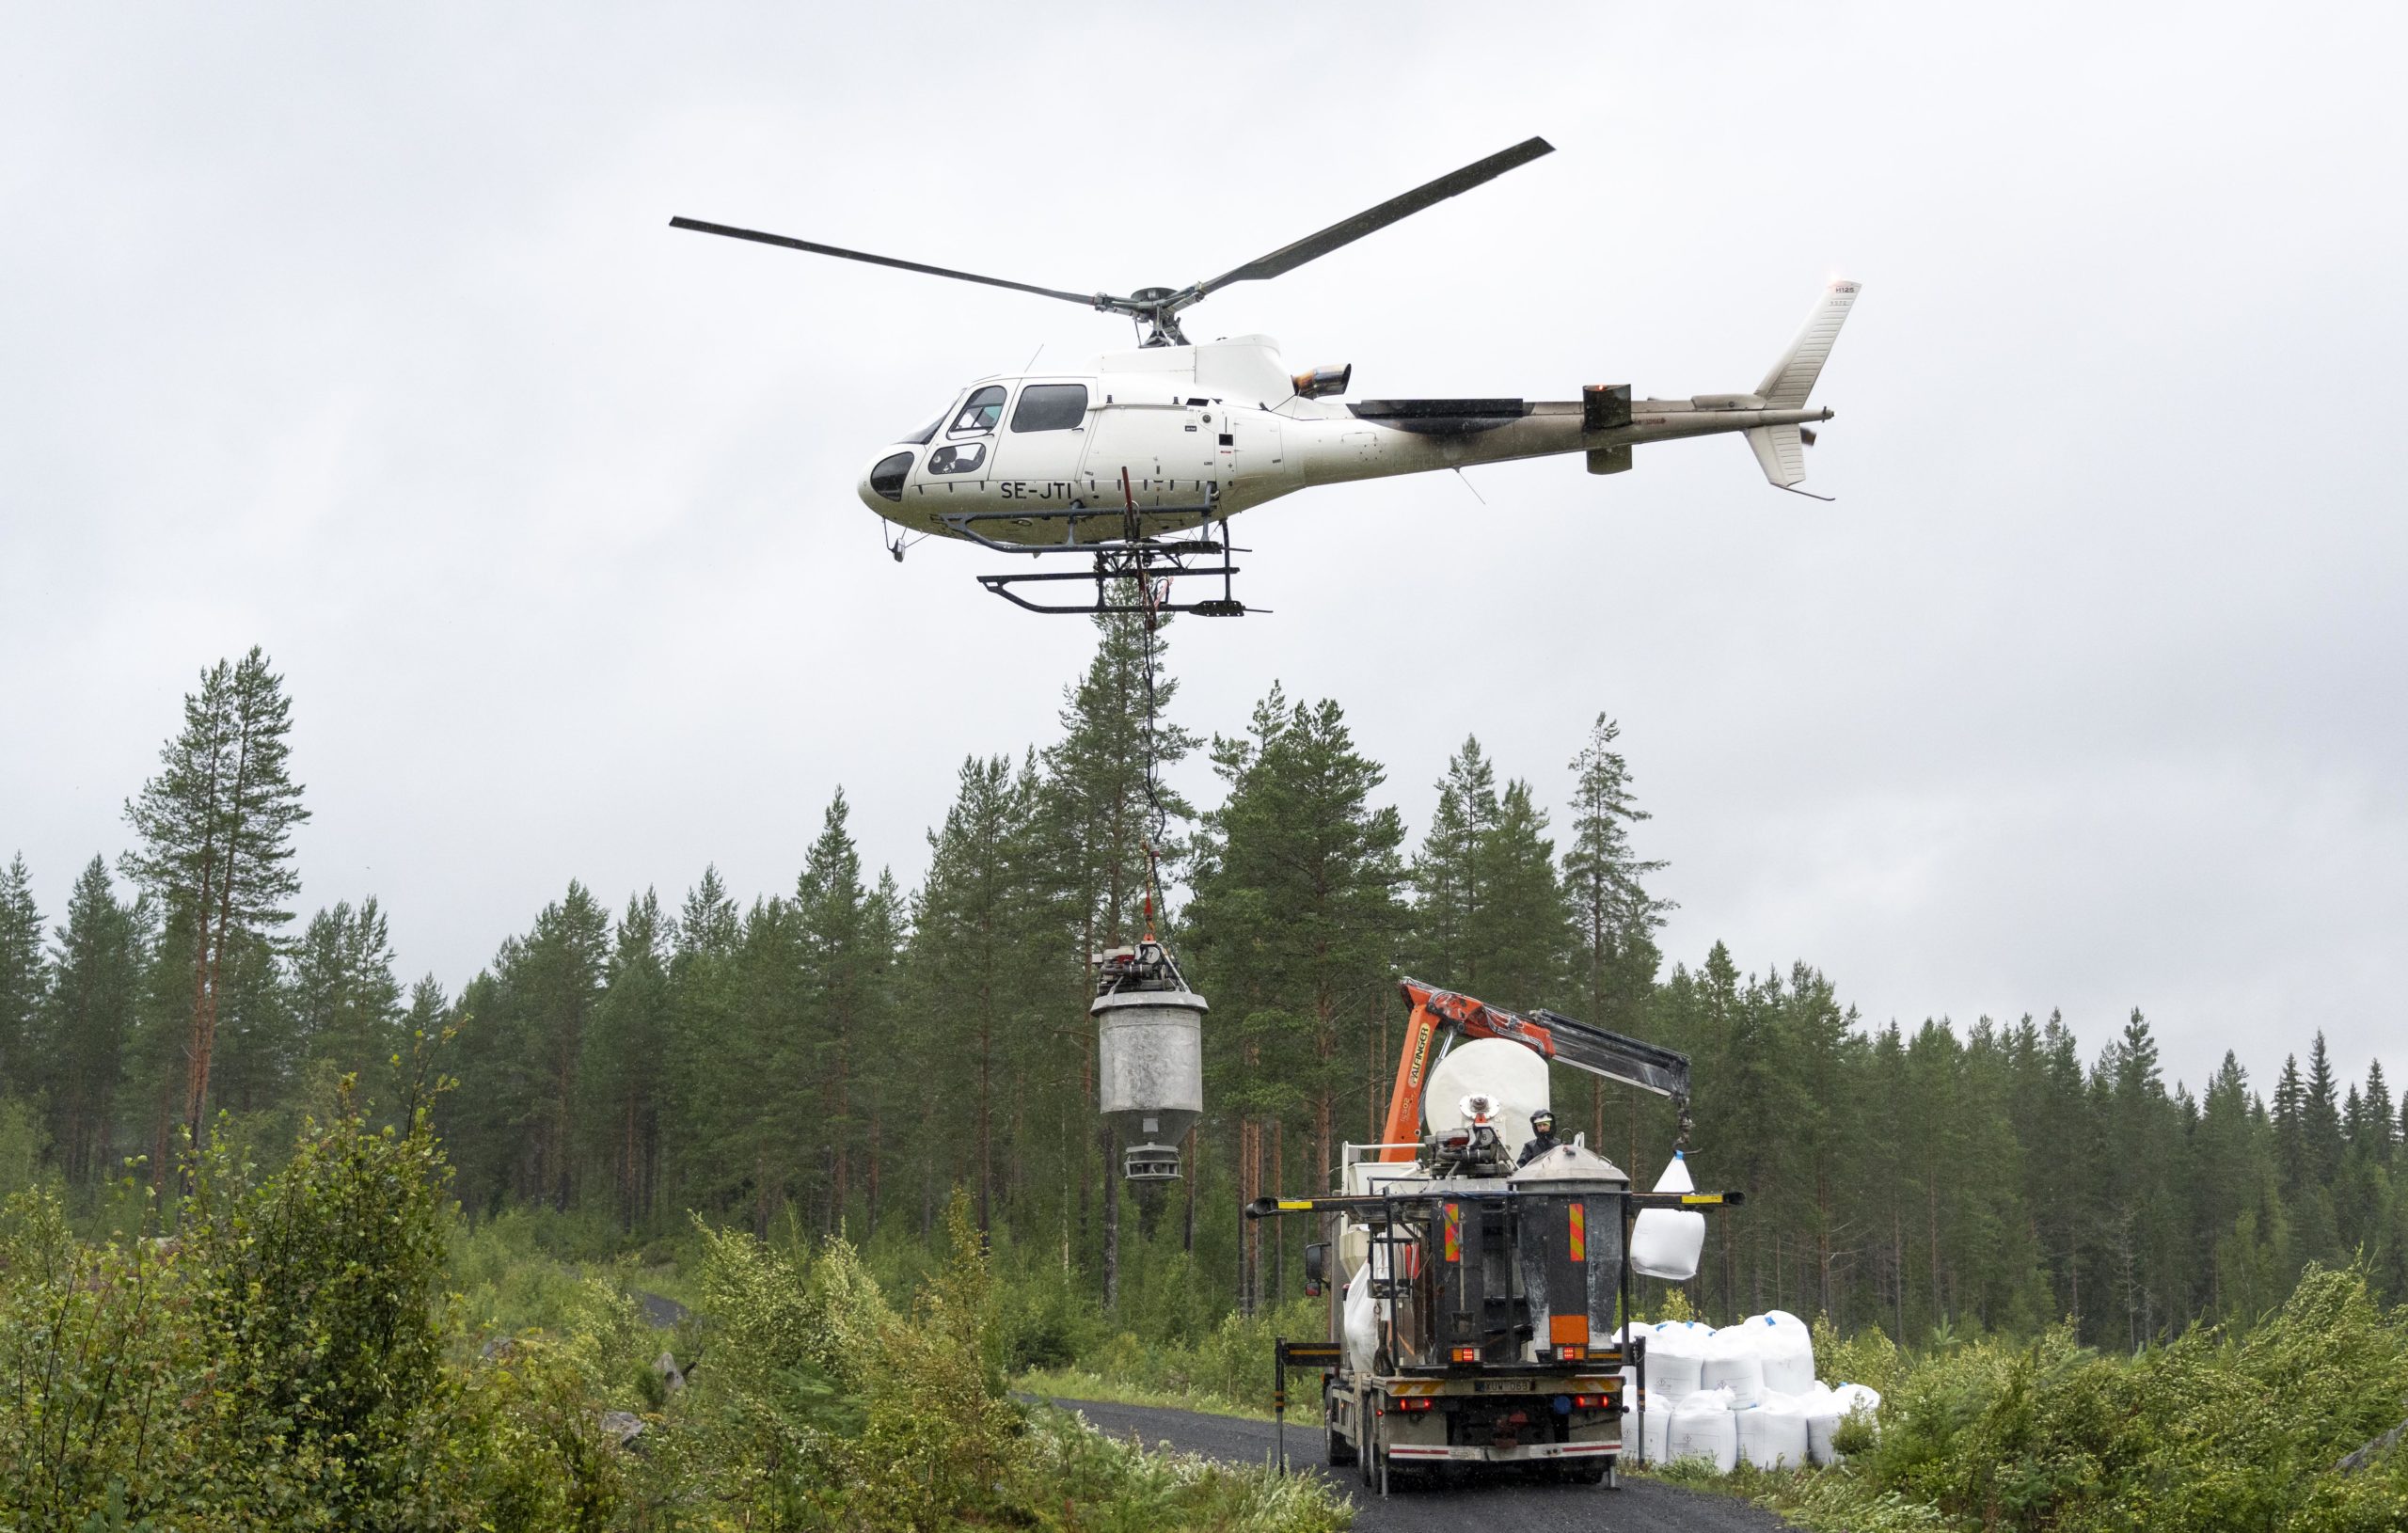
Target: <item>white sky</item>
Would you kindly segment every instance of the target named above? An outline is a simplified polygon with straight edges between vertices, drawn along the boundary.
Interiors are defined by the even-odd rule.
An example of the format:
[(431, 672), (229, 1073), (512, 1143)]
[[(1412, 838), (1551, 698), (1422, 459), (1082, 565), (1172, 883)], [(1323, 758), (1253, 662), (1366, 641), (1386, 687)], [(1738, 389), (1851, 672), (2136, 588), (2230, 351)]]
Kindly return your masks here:
[(1751, 969), (1810, 958), (1873, 1019), (2065, 1011), (2092, 1051), (2140, 1004), (2194, 1085), (2229, 1045), (2259, 1081), (2321, 1026), (2349, 1072), (2408, 1043), (2395, 972), (2408, 918), (2408, 534), (2401, 522), (2403, 13), (2390, 7), (1570, 7), (1509, 14), (1472, 8), (615, 8), (0, 7), (0, 853), (22, 846), (52, 919), (84, 860), (125, 844), (121, 816), (201, 665), (262, 642), (295, 695), (307, 906), (379, 894), (406, 968), (457, 986), (575, 876), (615, 902), (647, 883), (673, 898), (713, 859), (744, 893), (788, 888), (832, 789), (847, 787), (865, 856), (915, 878), (961, 757), (1046, 739), (1087, 629), (1011, 610), (972, 582), (993, 557), (933, 544), (894, 565), (852, 487), (863, 465), (974, 376), (1122, 345), (1126, 324), (1062, 305), (670, 231), (676, 213), (1076, 290), (1188, 282), (1537, 132), (1560, 152), (1274, 283), (1235, 287), (1189, 314), (1191, 334), (1273, 333), (1295, 364), (1353, 362), (1357, 394), (1569, 397), (1594, 380), (1667, 395), (1751, 387), (1831, 275), (1866, 284), (1816, 398), (1840, 411), (1809, 463), (1828, 507), (1769, 490), (1736, 440), (1659, 445), (1613, 480), (1556, 459), (1438, 477), (1316, 490), (1247, 517), (1247, 595), (1275, 615), (1177, 630), (1184, 722), (1233, 732), (1269, 683), (1340, 700), (1418, 836), (1446, 756), (1469, 732), (1556, 804), (1590, 717), (1620, 717), (1687, 960), (1721, 936)]

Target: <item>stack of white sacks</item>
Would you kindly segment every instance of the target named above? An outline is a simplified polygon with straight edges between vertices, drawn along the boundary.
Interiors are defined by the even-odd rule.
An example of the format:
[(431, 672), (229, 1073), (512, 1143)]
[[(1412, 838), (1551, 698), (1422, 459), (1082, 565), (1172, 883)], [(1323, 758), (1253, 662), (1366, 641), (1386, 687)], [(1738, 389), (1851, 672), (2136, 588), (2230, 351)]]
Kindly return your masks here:
[[(1881, 1397), (1868, 1386), (1850, 1383), (1828, 1384), (1815, 1377), (1812, 1340), (1804, 1321), (1777, 1309), (1719, 1330), (1694, 1320), (1634, 1326), (1629, 1334), (1646, 1338), (1647, 1375), (1641, 1450), (1648, 1462), (1701, 1458), (1726, 1474), (1742, 1462), (1767, 1469), (1836, 1462), (1833, 1436), (1839, 1422), (1854, 1411), (1877, 1414)], [(1639, 1400), (1636, 1368), (1625, 1368), (1625, 1399)]]

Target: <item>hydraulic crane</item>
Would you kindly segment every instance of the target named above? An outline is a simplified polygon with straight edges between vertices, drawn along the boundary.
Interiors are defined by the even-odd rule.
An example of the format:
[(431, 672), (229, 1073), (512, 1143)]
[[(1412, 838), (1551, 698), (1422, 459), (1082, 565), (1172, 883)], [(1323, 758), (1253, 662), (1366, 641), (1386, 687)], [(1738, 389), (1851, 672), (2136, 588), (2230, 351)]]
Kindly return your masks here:
[(1457, 1038), (1497, 1038), (1522, 1044), (1547, 1059), (1671, 1098), (1677, 1113), (1677, 1144), (1685, 1144), (1688, 1129), (1689, 1063), (1687, 1055), (1539, 1008), (1527, 1015), (1505, 1010), (1463, 994), (1407, 978), (1399, 987), (1411, 1009), (1383, 1134), (1382, 1161), (1412, 1162), (1422, 1131), (1423, 1098), (1431, 1067)]

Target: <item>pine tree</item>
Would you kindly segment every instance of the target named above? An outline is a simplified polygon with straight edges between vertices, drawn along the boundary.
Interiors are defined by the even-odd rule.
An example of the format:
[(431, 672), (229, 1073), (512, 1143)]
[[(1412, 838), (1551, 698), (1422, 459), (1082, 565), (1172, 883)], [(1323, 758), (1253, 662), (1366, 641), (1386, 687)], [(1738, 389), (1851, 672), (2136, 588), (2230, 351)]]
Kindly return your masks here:
[(2379, 1059), (2370, 1062), (2365, 1088), (2365, 1146), (2369, 1156), (2377, 1164), (2390, 1166), (2399, 1139), (2399, 1127), (2393, 1100)]
[(388, 1062), (401, 1047), (402, 988), (396, 976), (387, 918), (372, 895), (355, 909), (346, 900), (313, 915), (293, 953), (291, 980), (295, 1048), (302, 1068), (315, 1067), (328, 1076), (356, 1075), (362, 1107), (389, 1105)]
[[(1008, 1127), (1019, 1115), (1006, 1108), (1022, 1092), (1019, 1040), (1039, 1034), (1043, 1010), (1035, 952), (1045, 940), (1031, 886), (1031, 798), (1018, 786), (1008, 756), (963, 761), (957, 796), (941, 828), (928, 832), (929, 867), (913, 908), (910, 991), (930, 1066), (943, 1073), (943, 1096), (965, 1106), (968, 1123), (966, 1179), (973, 1191), (975, 1217), (982, 1231), (992, 1230), (1004, 1179), (1000, 1162), (1012, 1146)], [(943, 1139), (936, 1089), (922, 1093), (921, 1138), (930, 1149)], [(923, 1227), (933, 1226), (937, 1179), (932, 1162), (921, 1188)]]
[(43, 1002), (46, 984), (42, 947), (42, 920), (32, 893), (29, 871), (20, 852), (0, 874), (0, 1098), (25, 1092), (38, 1073), (31, 1048), (36, 1019)]
[(2309, 1067), (2301, 1103), (2302, 1172), (2308, 1185), (2329, 1188), (2340, 1168), (2343, 1140), (2338, 1102), (2338, 1083), (2331, 1062), (2323, 1033), (2320, 1029), (2313, 1036)]
[(634, 1230), (651, 1216), (658, 1181), (661, 1096), (670, 1009), (667, 953), (672, 935), (656, 893), (650, 890), (630, 899), (616, 930), (602, 993), (580, 1059), (578, 1086), (584, 1100), (582, 1116), (592, 1159), (610, 1167), (617, 1219), (622, 1230)]
[(718, 901), (716, 874), (706, 874), (705, 883), (687, 898), (673, 971), (683, 1143), (680, 1186), (689, 1201), (708, 1209), (748, 1211), (755, 1235), (767, 1237), (777, 1215), (798, 1191), (809, 1114), (817, 1105), (807, 1073), (810, 1018), (804, 990), (802, 929), (794, 903), (783, 898), (759, 899), (732, 925), (733, 903)]
[(229, 942), (219, 973), (215, 1030), (216, 1061), (213, 1070), (211, 1093), (221, 1108), (244, 1115), (298, 1104), (294, 1017), (287, 973), (277, 942), (263, 935), (237, 933)]
[(65, 924), (56, 929), (48, 992), (39, 1025), (42, 1067), (39, 1079), (49, 1099), (52, 1142), (60, 1168), (73, 1185), (88, 1186), (110, 1170), (118, 1097), (125, 1076), (127, 1045), (139, 1019), (149, 910), (118, 902), (104, 861), (96, 855), (79, 877), (69, 897)]
[(809, 1030), (800, 1051), (818, 1087), (808, 1155), (822, 1169), (823, 1227), (833, 1231), (853, 1204), (854, 1194), (874, 1189), (874, 1178), (856, 1186), (856, 1177), (874, 1177), (874, 1141), (879, 1105), (863, 1067), (866, 1058), (886, 1047), (885, 1028), (891, 1015), (887, 993), (894, 967), (893, 921), (863, 885), (860, 857), (848, 830), (849, 807), (840, 788), (831, 802), (798, 882), (794, 904), (800, 925), (801, 974)]
[[(1391, 964), (1402, 920), (1402, 822), (1393, 810), (1370, 804), (1384, 774), (1356, 749), (1338, 703), (1291, 704), (1276, 686), (1256, 708), (1246, 738), (1213, 740), (1213, 763), (1228, 792), (1219, 809), (1206, 816), (1189, 917), (1193, 952), (1209, 978), (1222, 1021), (1208, 1035), (1209, 1095), (1248, 1122), (1269, 1126), (1275, 1160), (1291, 1127), (1310, 1149), (1310, 1172), (1280, 1173), (1328, 1186), (1346, 1123), (1369, 1121), (1387, 1062), (1376, 1054), (1382, 1015), (1392, 1003)], [(1253, 1196), (1251, 1177), (1240, 1192)]]
[(610, 917), (581, 883), (572, 879), (562, 899), (547, 906), (526, 936), (505, 943), (493, 967), (464, 992), (463, 1057), (477, 1060), (502, 1089), (483, 1104), (488, 1116), (482, 1128), (498, 1158), (493, 1169), (518, 1196), (566, 1210), (576, 1202), (580, 1157), (581, 1069), (586, 1043), (601, 998), (610, 950)]
[[(1485, 981), (1480, 967), (1479, 940), (1492, 885), (1488, 861), (1499, 810), (1493, 769), (1475, 737), (1469, 737), (1450, 760), (1438, 784), (1439, 797), (1420, 850), (1412, 862), (1411, 882), (1416, 895), (1408, 963), (1432, 983), (1476, 993)], [(1510, 1006), (1513, 1003), (1499, 994), (1497, 1002)]]
[(1789, 1094), (1787, 1118), (1793, 1167), (1790, 1224), (1802, 1230), (1811, 1273), (1798, 1291), (1811, 1294), (1814, 1312), (1837, 1315), (1845, 1242), (1862, 1239), (1867, 1232), (1860, 1217), (1851, 1218), (1846, 1203), (1858, 1152), (1854, 1130), (1862, 1108), (1857, 1083), (1866, 1066), (1866, 1040), (1855, 1030), (1858, 1019), (1853, 1007), (1843, 1011), (1829, 979), (1801, 963), (1793, 968), (1780, 1052), (1788, 1065)]
[(2216, 1256), (2221, 1242), (2236, 1229), (2241, 1215), (2256, 1205), (2258, 1180), (2271, 1162), (2271, 1150), (2251, 1117), (2246, 1074), (2234, 1052), (2228, 1050), (2206, 1089), (2198, 1129), (2194, 1136), (2187, 1172), (2197, 1253), (2208, 1268), (2209, 1288), (2202, 1304), (2210, 1313), (2226, 1313), (2227, 1297), (2222, 1291), (2226, 1264)]
[(861, 1083), (867, 1111), (863, 1205), (865, 1229), (875, 1230), (892, 1208), (886, 1197), (890, 1168), (905, 1162), (922, 1118), (918, 1108), (919, 1080), (907, 1056), (916, 1039), (900, 1025), (900, 961), (908, 940), (909, 904), (891, 870), (882, 868), (864, 903), (863, 952), (870, 968), (864, 995), (863, 1025), (868, 1035), (893, 1039), (891, 1045), (866, 1050)]
[(1562, 994), (1572, 914), (1556, 870), (1553, 842), (1545, 835), (1549, 817), (1537, 806), (1529, 782), (1513, 779), (1500, 796), (1484, 859), (1489, 880), (1487, 897), (1472, 914), (1468, 931), (1475, 961), (1486, 973), (1482, 983), (1510, 1006), (1530, 1007), (1552, 1002)]
[(431, 973), (422, 976), (410, 988), (407, 1006), (399, 1024), (400, 1047), (393, 1115), (398, 1124), (414, 1125), (420, 1111), (431, 1109), (446, 1089), (458, 1083), (443, 1072), (450, 1046), (456, 1036), (457, 1011), (448, 1003), (439, 983)]
[(2019, 1027), (2010, 1056), (2015, 1078), (2011, 1100), (2024, 1152), (2024, 1199), (2051, 1291), (2051, 1316), (2081, 1319), (2085, 1312), (2083, 1278), (2087, 1241), (2097, 1225), (2098, 1155), (2077, 1041), (2059, 1012), (2052, 1011), (2047, 1022), (2036, 1030), (2027, 1017)]
[(1515, 779), (1497, 791), (1495, 771), (1474, 737), (1450, 762), (1428, 834), (1413, 864), (1411, 881), (1417, 893), (1408, 957), (1423, 979), (1511, 1007), (1525, 1008), (1548, 1004), (1561, 988), (1573, 913), (1554, 867), (1552, 844), (1544, 834), (1547, 822), (1526, 782)]
[(2273, 1099), (2273, 1123), (2281, 1191), (2286, 1198), (2298, 1198), (2311, 1183), (2305, 1113), (2305, 1088), (2301, 1079), (2295, 1055), (2287, 1055)]
[(158, 895), (172, 916), (183, 916), (192, 929), (191, 1024), (185, 1056), (183, 1115), (196, 1150), (202, 1136), (220, 1014), (238, 961), (260, 962), (255, 949), (292, 916), (282, 906), (299, 888), (292, 864), (291, 835), (309, 815), (289, 768), (290, 700), (256, 645), (238, 665), (223, 661), (202, 673), (200, 691), (186, 695), (183, 730), (162, 749), (162, 770), (125, 809), (143, 846), (125, 859), (126, 872)]
[[(1571, 842), (1563, 855), (1563, 881), (1573, 908), (1576, 1002), (1586, 1021), (1633, 1035), (1643, 1035), (1642, 1009), (1654, 988), (1662, 957), (1654, 938), (1675, 905), (1648, 892), (1645, 881), (1669, 864), (1639, 858), (1630, 846), (1629, 827), (1651, 817), (1636, 804), (1625, 758), (1614, 748), (1621, 731), (1613, 719), (1600, 712), (1583, 748), (1571, 764), (1576, 779)], [(1603, 1082), (1592, 1078), (1589, 1083), (1591, 1135), (1604, 1142)], [(1638, 1111), (1634, 1101), (1630, 1138), (1635, 1158)]]

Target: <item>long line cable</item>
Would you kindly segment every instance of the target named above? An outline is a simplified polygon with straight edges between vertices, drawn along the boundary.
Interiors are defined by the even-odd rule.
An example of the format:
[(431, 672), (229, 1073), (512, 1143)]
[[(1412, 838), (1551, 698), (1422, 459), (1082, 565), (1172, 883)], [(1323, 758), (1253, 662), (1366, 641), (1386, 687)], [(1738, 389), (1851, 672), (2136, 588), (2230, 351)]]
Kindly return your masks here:
[[(1167, 831), (1168, 814), (1162, 798), (1159, 771), (1158, 712), (1156, 653), (1163, 608), (1168, 598), (1170, 580), (1153, 581), (1141, 550), (1133, 563), (1144, 618), (1143, 658), (1144, 706), (1142, 742), (1145, 790), (1151, 815), (1140, 843), (1148, 860), (1143, 903), (1146, 944), (1157, 944), (1153, 920), (1161, 902), (1159, 894), (1159, 847)], [(1143, 530), (1128, 466), (1120, 470), (1124, 500), (1123, 541), (1132, 545), (1143, 545)]]
[(1143, 751), (1146, 793), (1151, 815), (1142, 843), (1147, 858), (1147, 880), (1145, 899), (1146, 942), (1155, 942), (1154, 918), (1159, 903), (1159, 847), (1167, 831), (1168, 814), (1162, 798), (1160, 781), (1156, 659), (1162, 604), (1167, 599), (1169, 580), (1157, 583), (1141, 572), (1140, 582), (1145, 616)]

